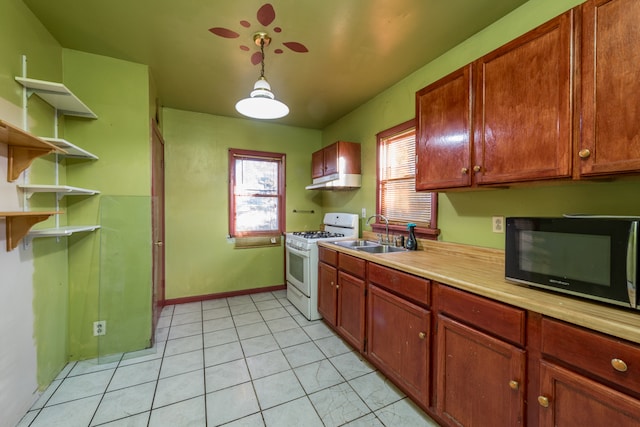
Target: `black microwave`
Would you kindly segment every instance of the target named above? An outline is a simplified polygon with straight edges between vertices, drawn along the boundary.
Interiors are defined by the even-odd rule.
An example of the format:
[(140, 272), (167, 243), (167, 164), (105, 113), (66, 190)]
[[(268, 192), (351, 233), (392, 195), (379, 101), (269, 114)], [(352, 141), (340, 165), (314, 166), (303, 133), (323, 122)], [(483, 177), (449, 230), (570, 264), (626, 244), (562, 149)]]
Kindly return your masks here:
[(638, 246), (638, 231), (640, 218), (595, 216), (577, 216), (556, 218), (534, 218), (510, 217), (506, 219), (505, 264), (505, 276), (507, 281), (543, 288), (631, 308), (638, 309), (638, 299), (636, 290), (639, 255)]

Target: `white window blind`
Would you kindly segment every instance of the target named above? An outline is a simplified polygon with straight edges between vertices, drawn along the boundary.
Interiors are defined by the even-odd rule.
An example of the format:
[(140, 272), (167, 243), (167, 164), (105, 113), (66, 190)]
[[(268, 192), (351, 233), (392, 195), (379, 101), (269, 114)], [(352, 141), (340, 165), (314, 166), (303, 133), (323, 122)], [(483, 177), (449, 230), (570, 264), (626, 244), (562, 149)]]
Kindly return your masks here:
[(415, 126), (393, 135), (381, 138), (379, 145), (379, 181), (380, 213), (388, 218), (390, 222), (403, 224), (414, 222), (420, 227), (430, 228), (432, 215), (431, 209), (432, 193), (415, 192)]

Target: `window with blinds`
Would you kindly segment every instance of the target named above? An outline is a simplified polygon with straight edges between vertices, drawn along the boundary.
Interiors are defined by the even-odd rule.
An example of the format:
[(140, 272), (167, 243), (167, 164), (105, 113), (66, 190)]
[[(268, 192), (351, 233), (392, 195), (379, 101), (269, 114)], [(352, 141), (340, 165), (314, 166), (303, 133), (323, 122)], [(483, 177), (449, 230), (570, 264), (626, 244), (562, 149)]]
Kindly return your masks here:
[(403, 225), (411, 222), (416, 223), (419, 228), (435, 228), (435, 214), (432, 210), (434, 197), (433, 193), (415, 192), (415, 122), (413, 120), (378, 134), (378, 190), (378, 213), (387, 217), (391, 224)]

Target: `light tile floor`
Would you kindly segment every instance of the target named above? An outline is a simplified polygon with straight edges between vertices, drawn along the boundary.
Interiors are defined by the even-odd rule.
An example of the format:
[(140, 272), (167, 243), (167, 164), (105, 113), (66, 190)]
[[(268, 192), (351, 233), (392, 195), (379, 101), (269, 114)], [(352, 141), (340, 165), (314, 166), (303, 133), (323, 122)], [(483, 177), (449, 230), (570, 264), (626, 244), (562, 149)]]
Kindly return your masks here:
[(283, 427), (292, 426), (403, 426), (439, 426), (320, 321), (309, 322), (287, 300), (284, 290), (164, 307), (159, 321), (156, 347), (152, 349), (94, 360), (69, 363), (20, 422), (19, 427), (78, 427), (101, 426), (110, 427), (265, 426)]

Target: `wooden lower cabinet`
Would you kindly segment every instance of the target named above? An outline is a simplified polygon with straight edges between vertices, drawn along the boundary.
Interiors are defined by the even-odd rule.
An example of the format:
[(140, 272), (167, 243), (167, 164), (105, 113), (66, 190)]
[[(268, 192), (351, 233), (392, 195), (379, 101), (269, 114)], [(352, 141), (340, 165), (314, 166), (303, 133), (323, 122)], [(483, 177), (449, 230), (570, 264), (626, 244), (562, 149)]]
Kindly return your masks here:
[(359, 351), (364, 351), (365, 325), (365, 281), (350, 274), (340, 271), (338, 274), (338, 280), (337, 329), (346, 341)]
[(323, 317), (326, 322), (335, 327), (337, 323), (337, 293), (338, 289), (337, 284), (337, 268), (321, 261), (318, 265), (318, 311)]
[[(631, 427), (640, 425), (640, 401), (581, 375), (548, 362), (542, 361), (540, 365), (540, 394), (537, 398), (538, 402), (540, 426), (545, 427), (559, 426), (564, 427), (602, 426)], [(532, 406), (529, 410), (536, 410)]]
[(640, 426), (640, 345), (550, 318), (401, 271), (334, 251), (324, 251), (319, 267), (319, 310), (325, 321), (419, 406), (445, 427), (512, 427), (516, 426), (547, 427), (625, 427)]
[(369, 284), (368, 295), (368, 328), (367, 353), (370, 360), (389, 378), (411, 397), (426, 407), (429, 401), (430, 335), (430, 311), (403, 299), (374, 285)]
[(435, 370), (436, 382), (436, 409), (438, 416), (454, 425), (469, 427), (477, 426), (508, 427), (524, 425), (525, 363), (525, 351), (515, 346), (476, 330), (442, 315), (437, 316), (437, 358)]

